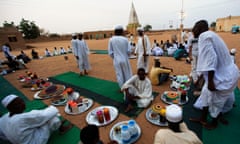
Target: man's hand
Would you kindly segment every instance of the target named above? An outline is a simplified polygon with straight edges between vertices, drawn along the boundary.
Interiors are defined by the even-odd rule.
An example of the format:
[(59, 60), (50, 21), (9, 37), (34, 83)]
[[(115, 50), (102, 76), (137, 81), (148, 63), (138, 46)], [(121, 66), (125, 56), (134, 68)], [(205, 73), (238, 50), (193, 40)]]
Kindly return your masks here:
[(80, 59), (78, 58), (80, 57), (76, 56), (75, 55), (76, 59)]

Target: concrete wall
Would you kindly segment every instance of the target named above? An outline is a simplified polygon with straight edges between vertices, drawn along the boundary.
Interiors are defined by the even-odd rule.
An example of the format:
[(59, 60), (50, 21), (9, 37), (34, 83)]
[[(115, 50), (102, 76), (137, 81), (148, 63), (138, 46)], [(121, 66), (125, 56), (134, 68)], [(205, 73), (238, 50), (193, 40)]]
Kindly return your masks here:
[(0, 46), (1, 46), (6, 43), (10, 43), (8, 44), (10, 45), (12, 49), (22, 49), (26, 48), (25, 42), (23, 38), (21, 33), (16, 29), (18, 28), (12, 27), (3, 27), (5, 28), (0, 28)]
[(229, 17), (221, 18), (217, 19), (216, 22), (216, 31), (219, 32), (230, 32), (232, 28), (232, 26), (236, 25), (240, 26), (240, 16), (227, 16)]

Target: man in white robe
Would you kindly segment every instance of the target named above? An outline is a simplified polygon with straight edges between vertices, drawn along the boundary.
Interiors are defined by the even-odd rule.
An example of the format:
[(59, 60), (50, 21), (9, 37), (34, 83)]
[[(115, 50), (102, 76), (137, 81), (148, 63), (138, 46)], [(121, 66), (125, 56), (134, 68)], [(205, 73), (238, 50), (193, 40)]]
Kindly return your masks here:
[(169, 129), (162, 129), (158, 130), (156, 134), (155, 133), (154, 144), (202, 144), (201, 140), (200, 140), (194, 132), (188, 129), (187, 125), (182, 121), (182, 109), (177, 105), (173, 104), (166, 107), (166, 118), (168, 122), (168, 125)]
[(57, 116), (59, 112), (57, 108), (53, 106), (50, 106), (42, 110), (33, 110), (29, 112), (23, 113), (25, 109), (25, 104), (23, 100), (19, 97), (15, 95), (10, 95), (5, 97), (2, 101), (3, 106), (7, 108), (10, 111), (4, 115), (0, 118), (0, 131), (5, 140), (7, 140), (14, 144), (46, 144), (50, 136), (51, 132), (55, 131), (55, 130), (59, 129), (61, 133), (63, 133), (70, 129), (73, 125), (64, 126), (60, 119)]
[(113, 59), (113, 63), (115, 70), (117, 81), (119, 85), (120, 89), (124, 83), (132, 76), (132, 71), (131, 66), (129, 61), (129, 57), (131, 53), (131, 48), (130, 43), (129, 43), (127, 38), (123, 36), (124, 32), (124, 30), (122, 26), (116, 26), (114, 31), (115, 35), (110, 38), (108, 45), (108, 52), (109, 56)]
[(137, 64), (137, 69), (142, 68), (144, 68), (146, 73), (148, 73), (149, 69), (149, 57), (151, 54), (151, 45), (150, 41), (148, 37), (144, 32), (142, 28), (139, 28), (138, 31), (138, 36), (139, 34), (138, 40), (135, 51), (135, 53), (138, 57)]
[(90, 54), (89, 49), (86, 42), (85, 42), (83, 38), (83, 34), (81, 32), (78, 36), (77, 47), (76, 51), (76, 55), (78, 60), (78, 64), (80, 71), (80, 75), (86, 74), (87, 75), (89, 70), (90, 70), (91, 67), (89, 61), (88, 56), (89, 52)]
[(152, 92), (152, 88), (151, 81), (146, 77), (144, 68), (139, 68), (138, 71), (137, 75), (132, 76), (129, 80), (125, 82), (121, 89), (123, 92), (124, 90), (124, 97), (127, 107), (125, 111), (126, 112), (131, 111), (129, 110), (133, 109), (133, 103), (135, 100), (139, 108), (145, 108), (150, 104), (153, 99)]
[[(196, 118), (191, 119), (192, 121), (199, 122), (208, 129), (213, 129), (217, 127), (217, 120), (223, 120), (221, 116), (222, 113), (231, 110), (234, 102), (234, 97), (233, 92), (237, 85), (239, 77), (239, 71), (236, 65), (232, 61), (227, 47), (222, 39), (218, 35), (213, 32), (208, 30), (208, 23), (204, 20), (199, 20), (195, 25), (193, 29), (194, 37), (199, 37), (199, 41), (198, 45), (199, 51), (197, 66), (197, 71), (203, 74), (205, 81), (205, 85), (204, 85), (199, 98), (194, 105), (196, 107), (202, 109), (202, 115), (200, 119), (194, 119)], [(207, 117), (208, 109), (212, 118), (213, 118), (211, 123), (207, 123)], [(223, 123), (228, 123), (225, 119)]]
[(77, 55), (78, 43), (77, 36), (75, 33), (73, 34), (72, 35), (71, 45), (73, 54), (75, 57), (77, 61), (77, 67), (79, 67), (78, 62)]

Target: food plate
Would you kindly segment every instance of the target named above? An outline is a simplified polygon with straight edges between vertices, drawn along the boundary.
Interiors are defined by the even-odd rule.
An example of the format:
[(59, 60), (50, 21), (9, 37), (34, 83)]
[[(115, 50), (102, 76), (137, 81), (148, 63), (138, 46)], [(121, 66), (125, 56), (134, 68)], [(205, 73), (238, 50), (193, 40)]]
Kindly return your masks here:
[(77, 115), (82, 113), (88, 110), (93, 104), (93, 100), (88, 98), (85, 98), (81, 101), (83, 101), (82, 104), (82, 106), (79, 105), (78, 108), (79, 111), (77, 113), (71, 112), (68, 106), (68, 104), (66, 105), (64, 111), (68, 114), (73, 115)]
[(67, 99), (65, 98), (61, 98), (52, 102), (52, 105), (59, 106), (65, 105), (67, 101)]
[(125, 124), (128, 124), (128, 121), (123, 121), (121, 122), (120, 122), (116, 124), (111, 128), (110, 133), (110, 139), (113, 140), (117, 141), (118, 143), (119, 144), (131, 144), (135, 142), (140, 138), (141, 134), (141, 130), (138, 124), (137, 123), (135, 124), (138, 132), (138, 135), (136, 137), (132, 138), (131, 139), (129, 143), (123, 143), (121, 139), (121, 132), (116, 132), (115, 128), (116, 129), (118, 127), (120, 127)]
[(177, 100), (178, 100), (178, 103), (174, 103), (171, 101), (167, 101), (166, 97), (163, 93), (161, 96), (161, 100), (166, 103), (169, 104), (176, 104), (183, 105), (187, 103), (189, 99), (188, 100), (188, 96), (186, 96), (186, 101), (181, 101), (179, 97)]
[(157, 116), (153, 118), (152, 115), (153, 111), (152, 108), (149, 108), (146, 112), (146, 119), (151, 123), (155, 125), (162, 126), (168, 126), (168, 123), (166, 122), (160, 122), (160, 118), (159, 114), (156, 114)]
[(42, 90), (39, 91), (34, 94), (34, 98), (37, 99), (41, 100), (50, 98), (52, 97), (48, 95), (48, 96), (43, 97), (39, 97), (39, 95), (41, 91)]
[[(99, 126), (103, 126), (109, 124), (116, 119), (118, 115), (118, 111), (117, 108), (116, 108), (112, 106), (102, 106), (98, 107), (89, 112), (86, 117), (86, 120), (88, 124), (93, 124)], [(110, 113), (110, 118), (112, 118), (108, 121), (105, 121), (105, 119), (103, 123), (99, 123), (96, 115), (97, 111), (102, 110), (104, 109), (102, 108), (108, 108)]]

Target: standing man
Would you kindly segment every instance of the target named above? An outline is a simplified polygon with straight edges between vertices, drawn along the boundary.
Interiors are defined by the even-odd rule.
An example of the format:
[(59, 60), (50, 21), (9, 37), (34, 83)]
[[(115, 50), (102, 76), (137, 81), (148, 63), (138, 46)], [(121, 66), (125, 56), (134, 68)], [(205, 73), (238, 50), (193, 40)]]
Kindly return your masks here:
[[(230, 56), (229, 51), (223, 40), (215, 33), (209, 30), (208, 22), (204, 20), (199, 20), (195, 25), (192, 30), (195, 38), (199, 38), (198, 44), (198, 48), (199, 54), (198, 53), (197, 72), (203, 74), (204, 79), (205, 83), (202, 89), (200, 96), (194, 105), (196, 107), (202, 109), (202, 114), (200, 118), (191, 118), (192, 121), (201, 123), (204, 127), (208, 129), (212, 129), (216, 128), (219, 120), (227, 125), (227, 121), (223, 119), (221, 114), (230, 110), (231, 110), (234, 102), (234, 89), (236, 88), (239, 77), (239, 71), (237, 67), (233, 62)], [(212, 120), (209, 124), (207, 121), (207, 116), (209, 110)]]
[(77, 36), (74, 32), (74, 34), (72, 34), (71, 47), (72, 45), (73, 53), (77, 61), (77, 67), (79, 67), (78, 60), (79, 59), (77, 55), (78, 43)]
[(191, 62), (191, 71), (190, 75), (194, 84), (196, 84), (197, 80), (198, 80), (199, 76), (196, 70), (197, 69), (198, 53), (198, 38), (194, 38), (194, 37), (192, 34), (189, 38), (188, 42), (189, 48), (189, 58)]
[(138, 55), (137, 68), (137, 69), (142, 68), (144, 68), (146, 73), (148, 74), (149, 64), (149, 56), (151, 53), (151, 44), (149, 39), (147, 35), (145, 35), (143, 30), (144, 29), (140, 28), (138, 30), (138, 35), (139, 35), (137, 44), (136, 48), (135, 53), (136, 54)]
[(130, 43), (129, 43), (127, 38), (123, 36), (124, 34), (124, 30), (122, 26), (116, 26), (114, 30), (114, 36), (111, 37), (108, 44), (108, 53), (113, 60), (113, 64), (114, 66), (117, 79), (120, 89), (124, 83), (132, 76), (132, 72), (131, 67), (129, 60), (129, 57), (131, 53), (131, 48)]
[(83, 34), (81, 33), (79, 33), (78, 38), (78, 39), (77, 43), (78, 47), (76, 51), (76, 54), (78, 58), (76, 59), (78, 59), (78, 63), (80, 71), (80, 75), (84, 75), (83, 74), (87, 75), (89, 70), (90, 70), (91, 66), (90, 68), (89, 58), (88, 60), (89, 49), (86, 43), (83, 38)]

